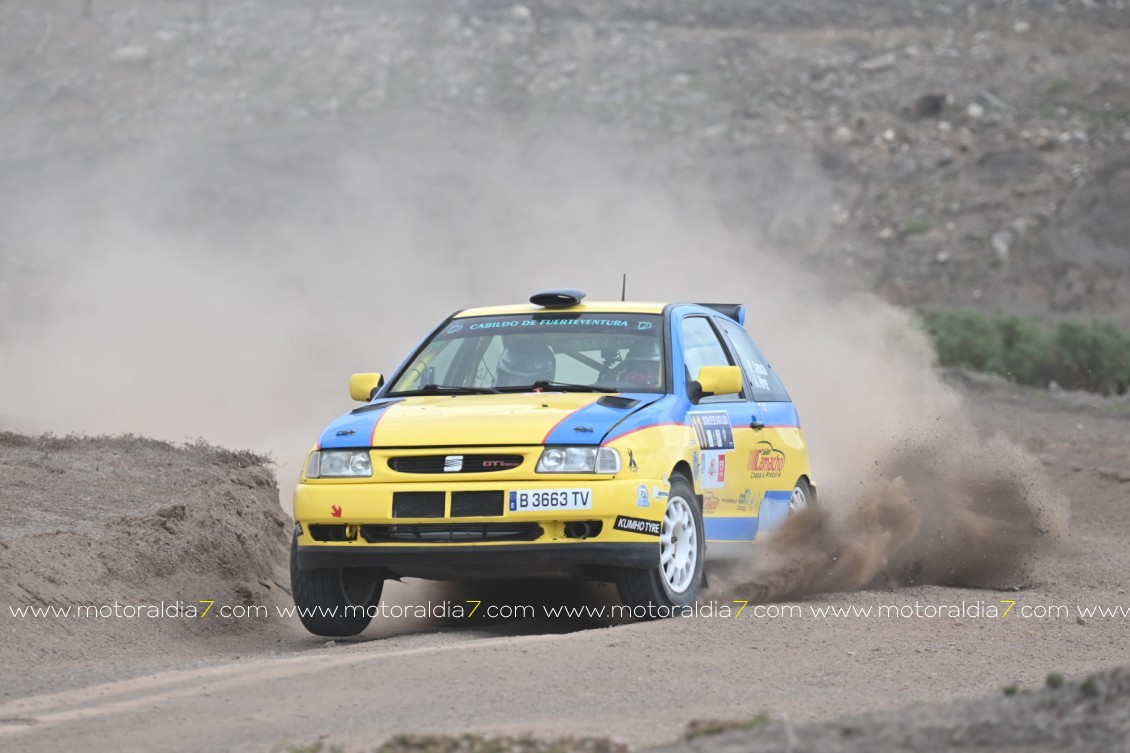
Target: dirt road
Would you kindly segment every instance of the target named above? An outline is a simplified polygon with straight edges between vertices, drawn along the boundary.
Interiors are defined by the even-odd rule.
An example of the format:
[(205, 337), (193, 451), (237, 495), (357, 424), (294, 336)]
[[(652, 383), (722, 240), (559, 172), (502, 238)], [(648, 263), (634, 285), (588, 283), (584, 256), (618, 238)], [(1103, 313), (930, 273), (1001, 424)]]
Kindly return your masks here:
[[(402, 732), (533, 733), (542, 736), (607, 736), (638, 746), (673, 741), (693, 719), (745, 719), (763, 711), (792, 723), (997, 694), (1004, 686), (1040, 687), (1049, 671), (1075, 678), (1130, 661), (1127, 618), (1080, 613), (1081, 608), (1130, 606), (1125, 574), (1130, 563), (1130, 512), (1125, 503), (1130, 470), (1127, 402), (1021, 389), (991, 380), (962, 377), (963, 391), (981, 430), (1007, 431), (1038, 453), (1072, 498), (1072, 528), (1059, 551), (1039, 552), (1031, 586), (1018, 591), (923, 587), (816, 595), (727, 617), (718, 613), (756, 595), (707, 591), (696, 617), (605, 627), (584, 619), (499, 621), (380, 619), (359, 640), (330, 643), (304, 635), (294, 618), (249, 619), (168, 635), (134, 619), (117, 643), (107, 640), (107, 622), (61, 626), (60, 621), (2, 618), (5, 640), (0, 732), (3, 747), (31, 751), (266, 750), (275, 745), (323, 741), (361, 748)], [(403, 607), (463, 603), (477, 597), (474, 588), (439, 589), (418, 583), (388, 588), (386, 601)], [(525, 593), (510, 600), (543, 608), (557, 601)], [(487, 604), (506, 604), (504, 591), (480, 596)], [(278, 591), (262, 601), (274, 608), (287, 602)], [(67, 635), (71, 646), (52, 645), (51, 635)]]
[[(898, 422), (929, 414), (937, 393), (929, 346), (906, 313), (878, 306), (864, 292), (898, 304), (1127, 322), (1130, 110), (1126, 0), (935, 3), (658, 0), (648, 3), (464, 0), (317, 3), (246, 0), (43, 0), (0, 5), (0, 417), (0, 751), (265, 750), (320, 741), (365, 749), (400, 731), (610, 736), (636, 747), (675, 740), (692, 719), (747, 719), (763, 711), (791, 723), (998, 695), (1004, 686), (1038, 687), (1050, 671), (1076, 678), (1130, 661), (1125, 611), (1103, 616), (1079, 610), (1130, 608), (1130, 403), (951, 375), (978, 430), (1022, 444), (1070, 501), (1072, 522), (1058, 549), (1032, 547), (1033, 571), (986, 589), (922, 586), (785, 596), (769, 614), (738, 606), (764, 593), (715, 578), (703, 601), (714, 613), (644, 625), (536, 615), (515, 621), (382, 618), (358, 640), (326, 644), (286, 616), (287, 485), (319, 427), (344, 406), (344, 374), (391, 368), (426, 329), (455, 308), (520, 300), (534, 290), (579, 283), (595, 297), (616, 296), (629, 269), (629, 297), (747, 301), (758, 340), (775, 357), (803, 414), (825, 489), (845, 488), (844, 466), (867, 475)], [(552, 607), (562, 594), (414, 584), (387, 588), (389, 603), (414, 606), (445, 600)], [(276, 454), (275, 476), (263, 458), (197, 443), (30, 437), (44, 431), (195, 437)], [(972, 441), (936, 462), (977, 461), (1006, 478), (1010, 465)], [(110, 608), (99, 618), (14, 612), (80, 604)], [(112, 608), (164, 602), (177, 615), (115, 615)], [(223, 608), (268, 610), (247, 617), (219, 616)], [(944, 501), (951, 487), (935, 482), (928, 496)]]

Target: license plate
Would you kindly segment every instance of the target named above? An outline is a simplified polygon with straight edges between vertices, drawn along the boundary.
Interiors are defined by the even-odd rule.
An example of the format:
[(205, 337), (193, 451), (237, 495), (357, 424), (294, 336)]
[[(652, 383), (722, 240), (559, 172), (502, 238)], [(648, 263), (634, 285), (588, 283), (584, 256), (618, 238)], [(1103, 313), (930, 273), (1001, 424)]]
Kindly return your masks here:
[(540, 490), (514, 491), (509, 492), (509, 511), (513, 513), (538, 512), (558, 510), (585, 510), (592, 509), (591, 489), (544, 489)]

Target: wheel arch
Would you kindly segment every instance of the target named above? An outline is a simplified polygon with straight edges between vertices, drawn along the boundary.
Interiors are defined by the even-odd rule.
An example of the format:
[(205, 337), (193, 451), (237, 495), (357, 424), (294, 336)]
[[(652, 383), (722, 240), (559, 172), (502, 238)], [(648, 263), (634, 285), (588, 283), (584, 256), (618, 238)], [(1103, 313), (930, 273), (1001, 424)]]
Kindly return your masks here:
[(703, 509), (704, 500), (703, 496), (696, 487), (693, 471), (689, 463), (685, 460), (679, 460), (672, 469), (670, 474), (671, 478), (677, 475), (683, 477), (691, 487), (700, 509)]
[(680, 460), (675, 465), (671, 471), (671, 476), (678, 475), (683, 476), (694, 488), (694, 479), (693, 472), (689, 463), (685, 460)]

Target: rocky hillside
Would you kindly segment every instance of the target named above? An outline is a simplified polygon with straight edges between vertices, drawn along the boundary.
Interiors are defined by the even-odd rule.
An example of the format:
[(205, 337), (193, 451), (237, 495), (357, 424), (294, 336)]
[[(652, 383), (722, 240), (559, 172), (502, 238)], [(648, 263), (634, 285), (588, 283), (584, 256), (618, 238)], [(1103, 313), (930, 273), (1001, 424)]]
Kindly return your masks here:
[(703, 2), (430, 0), (426, 2), (266, 2), (259, 0), (48, 0), (0, 4), (0, 103), (6, 118), (0, 141), (0, 256), (1, 314), (9, 324), (36, 304), (26, 282), (40, 264), (13, 228), (16, 201), (129, 154), (175, 154), (179, 143), (203, 133), (225, 145), (225, 164), (170, 188), (182, 211), (169, 222), (222, 228), (291, 211), (247, 186), (249, 172), (292, 180), (319, 157), (293, 135), (313, 124), (333, 124), (343, 139), (379, 132), (388, 118), (412, 112), (452, 124), (491, 121), (515, 132), (544, 130), (565, 121), (614, 129), (653, 149), (654, 171), (674, 182), (691, 176), (714, 187), (714, 203), (733, 227), (860, 289), (873, 290), (892, 302), (917, 307), (967, 306), (1056, 317), (1111, 317), (1130, 324), (1130, 7), (1120, 0), (1026, 0), (812, 2), (709, 0)]

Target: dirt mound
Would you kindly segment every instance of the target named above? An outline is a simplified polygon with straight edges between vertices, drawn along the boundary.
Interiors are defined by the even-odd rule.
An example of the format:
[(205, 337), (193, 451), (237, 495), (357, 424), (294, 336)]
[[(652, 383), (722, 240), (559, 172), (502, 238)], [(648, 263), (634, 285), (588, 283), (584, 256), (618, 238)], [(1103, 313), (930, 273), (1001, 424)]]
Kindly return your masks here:
[(30, 437), (0, 432), (0, 600), (4, 633), (17, 639), (5, 642), (4, 663), (9, 666), (27, 661), (85, 658), (94, 645), (102, 656), (162, 637), (177, 639), (219, 635), (263, 626), (263, 620), (224, 618), (219, 608), (269, 603), (285, 595), (284, 561), (289, 522), (278, 506), (278, 488), (265, 459), (247, 452), (233, 452), (201, 443), (178, 445), (136, 437)]

